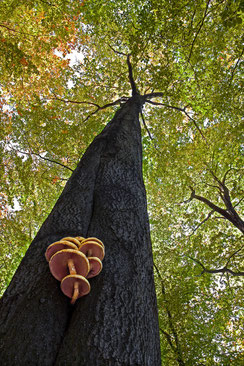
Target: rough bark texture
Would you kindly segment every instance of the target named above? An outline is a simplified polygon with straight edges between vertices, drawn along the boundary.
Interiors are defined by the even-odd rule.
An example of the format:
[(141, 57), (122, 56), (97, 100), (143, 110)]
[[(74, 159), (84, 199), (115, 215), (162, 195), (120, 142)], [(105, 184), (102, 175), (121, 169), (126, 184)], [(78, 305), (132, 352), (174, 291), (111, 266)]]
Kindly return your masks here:
[[(34, 240), (0, 303), (0, 355), (1, 365), (35, 365), (46, 366), (52, 365), (129, 366), (161, 366), (156, 298), (154, 286), (152, 258), (145, 190), (142, 175), (142, 160), (140, 127), (138, 118), (140, 107), (140, 96), (136, 95), (129, 100), (118, 112), (101, 134), (97, 136), (84, 155), (51, 213)], [(59, 289), (59, 282), (52, 277), (44, 257), (45, 250), (49, 244), (67, 235), (96, 236), (104, 242), (106, 251), (103, 270), (99, 276), (90, 280), (91, 286), (90, 294), (78, 300), (74, 306), (69, 305), (69, 299), (64, 296)]]

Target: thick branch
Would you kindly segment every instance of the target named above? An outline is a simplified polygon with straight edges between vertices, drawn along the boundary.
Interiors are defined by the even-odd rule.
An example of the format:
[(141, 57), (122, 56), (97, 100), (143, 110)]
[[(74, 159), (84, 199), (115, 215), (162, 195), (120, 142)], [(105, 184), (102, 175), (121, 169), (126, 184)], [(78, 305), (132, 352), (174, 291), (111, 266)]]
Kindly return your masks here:
[(227, 210), (223, 209), (204, 197), (200, 196), (195, 194), (195, 190), (191, 187), (190, 188), (192, 192), (190, 198), (192, 199), (196, 199), (204, 203), (210, 207), (210, 208), (216, 212), (220, 213), (221, 215), (227, 219), (236, 227), (243, 233), (244, 233), (244, 224), (237, 213), (238, 219), (229, 213)]
[(131, 54), (126, 54), (123, 52), (115, 50), (111, 45), (108, 45), (114, 52), (120, 55), (127, 56), (127, 62), (129, 74), (129, 79), (131, 86), (132, 92), (132, 96), (139, 94), (138, 90), (137, 89), (133, 75), (132, 64), (131, 66), (130, 58)]
[(225, 205), (228, 213), (234, 221), (235, 223), (234, 225), (242, 232), (244, 233), (244, 223), (243, 221), (236, 211), (233, 205), (232, 204), (228, 187), (225, 184), (225, 182), (227, 175), (232, 168), (231, 168), (226, 171), (222, 180), (222, 181), (217, 177), (211, 169), (208, 169), (213, 177), (217, 182), (219, 184), (220, 196), (223, 201)]
[(130, 54), (128, 54), (127, 57), (127, 62), (129, 73), (129, 80), (131, 85), (132, 91), (132, 96), (139, 94), (139, 92), (137, 90), (136, 85), (134, 80), (132, 66), (130, 60)]

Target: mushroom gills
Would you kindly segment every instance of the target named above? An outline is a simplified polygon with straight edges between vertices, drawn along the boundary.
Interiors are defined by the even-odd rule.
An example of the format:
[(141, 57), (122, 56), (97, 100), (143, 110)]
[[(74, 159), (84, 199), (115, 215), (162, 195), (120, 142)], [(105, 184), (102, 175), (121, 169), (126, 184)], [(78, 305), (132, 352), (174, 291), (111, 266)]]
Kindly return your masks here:
[(55, 253), (60, 251), (64, 249), (72, 249), (77, 250), (77, 246), (73, 243), (66, 241), (57, 241), (59, 242), (55, 242), (49, 245), (46, 251), (45, 256), (47, 261), (49, 262), (51, 258)]
[(90, 270), (86, 278), (91, 278), (96, 276), (101, 272), (102, 268), (102, 263), (100, 259), (96, 257), (88, 257), (89, 262), (90, 266)]
[(69, 249), (65, 249), (67, 250), (62, 250), (54, 254), (51, 258), (49, 262), (50, 271), (55, 278), (60, 281), (66, 276), (72, 273), (73, 274), (77, 274), (86, 277), (90, 270), (89, 262), (85, 255), (77, 250)]
[(86, 278), (80, 275), (75, 274), (77, 275), (69, 275), (64, 278), (61, 282), (61, 289), (64, 294), (68, 297), (71, 298), (71, 304), (74, 304), (77, 299), (88, 294), (90, 291), (90, 285)]
[(67, 241), (75, 244), (77, 248), (79, 247), (80, 243), (80, 242), (77, 238), (71, 237), (65, 237), (59, 240), (62, 241)]
[(104, 245), (102, 241), (94, 237), (91, 237), (87, 238), (82, 238), (84, 239), (83, 242), (84, 243), (93, 241), (91, 242), (95, 242), (99, 244), (104, 248)]
[(94, 241), (86, 241), (88, 242), (83, 242), (79, 248), (79, 251), (84, 253), (87, 256), (92, 257), (96, 257), (100, 259), (101, 260), (103, 260), (105, 254), (104, 247), (96, 242)]

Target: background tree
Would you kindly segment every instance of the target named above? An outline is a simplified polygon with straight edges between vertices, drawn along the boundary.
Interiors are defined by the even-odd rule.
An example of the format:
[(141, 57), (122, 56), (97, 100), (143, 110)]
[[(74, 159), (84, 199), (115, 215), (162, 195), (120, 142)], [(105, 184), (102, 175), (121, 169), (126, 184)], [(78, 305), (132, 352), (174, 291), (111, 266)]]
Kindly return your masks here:
[[(29, 93), (18, 96), (19, 77), (13, 79), (9, 101), (11, 110), (6, 109), (6, 91), (4, 106), (5, 110), (1, 140), (4, 182), (2, 193), (4, 236), (1, 268), (5, 287), (11, 275), (43, 218), (58, 195), (70, 173), (69, 169), (50, 161), (55, 161), (73, 169), (85, 148), (106, 123), (114, 112), (116, 104), (104, 109), (100, 107), (128, 95), (127, 67), (122, 54), (132, 53), (136, 84), (142, 93), (158, 92), (158, 98), (150, 101), (154, 103), (144, 108), (144, 120), (147, 127), (143, 132), (144, 162), (144, 175), (147, 191), (155, 260), (160, 276), (157, 283), (160, 320), (162, 333), (162, 361), (168, 365), (175, 365), (180, 351), (182, 360), (187, 364), (225, 365), (231, 362), (238, 365), (243, 363), (242, 328), (242, 278), (227, 272), (216, 275), (202, 271), (227, 268), (234, 272), (243, 272), (243, 252), (242, 233), (230, 222), (203, 202), (192, 198), (193, 194), (203, 197), (222, 209), (227, 210), (218, 181), (223, 181), (229, 192), (231, 203), (240, 219), (243, 206), (243, 170), (241, 69), (243, 64), (242, 25), (243, 1), (139, 1), (116, 2), (86, 1), (83, 6), (79, 5), (74, 23), (76, 31), (67, 31), (67, 37), (76, 36), (75, 49), (83, 52), (80, 61), (58, 67), (59, 78), (44, 79), (45, 91), (38, 89), (28, 78), (26, 87)], [(39, 1), (31, 3), (41, 12), (45, 6), (44, 15), (54, 7)], [(17, 199), (20, 205), (20, 211), (11, 211)], [(6, 75), (12, 69), (1, 64)], [(204, 344), (204, 350), (199, 353), (199, 344)], [(57, 9), (61, 2), (51, 2)], [(12, 22), (18, 24), (12, 11)], [(71, 8), (65, 14), (72, 14)], [(65, 16), (60, 10), (59, 17)], [(61, 56), (56, 62), (62, 63)]]

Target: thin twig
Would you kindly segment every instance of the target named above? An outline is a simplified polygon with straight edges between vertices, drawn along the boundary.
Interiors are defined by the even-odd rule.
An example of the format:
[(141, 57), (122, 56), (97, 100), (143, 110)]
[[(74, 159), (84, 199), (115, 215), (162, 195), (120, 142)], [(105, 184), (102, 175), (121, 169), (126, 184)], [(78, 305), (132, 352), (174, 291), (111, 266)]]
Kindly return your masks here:
[(235, 209), (244, 199), (244, 197), (243, 197), (239, 200), (240, 201), (233, 206)]
[(233, 79), (236, 68), (237, 68), (240, 61), (244, 52), (244, 48), (243, 47), (241, 54), (236, 63), (232, 71), (231, 77), (230, 80), (230, 85)]
[(9, 27), (10, 26), (3, 25), (5, 24), (0, 24), (0, 27), (2, 27), (8, 30), (9, 31), (16, 33), (18, 33), (29, 36), (36, 38), (41, 37), (39, 36), (44, 37), (52, 37), (52, 35), (48, 35), (38, 34), (36, 35), (20, 31), (14, 29)]
[(126, 53), (124, 53), (120, 51), (115, 50), (109, 43), (108, 45), (113, 51), (114, 52), (120, 55), (126, 56), (127, 58), (128, 54)]
[(203, 221), (202, 221), (198, 224), (196, 228), (194, 228), (192, 232), (189, 236), (190, 237), (197, 231), (199, 227), (203, 225), (212, 215), (215, 211), (213, 210), (209, 212), (207, 216), (207, 217), (204, 218)]
[(140, 111), (140, 113), (142, 120), (144, 126), (148, 134), (150, 139), (153, 141), (154, 140), (151, 134), (149, 129), (148, 128), (145, 121), (142, 111)]
[(225, 266), (226, 267), (227, 267), (231, 259), (232, 258), (239, 252), (244, 248), (244, 244), (243, 246), (230, 255), (230, 257), (229, 257)]
[[(161, 282), (161, 287), (162, 291), (163, 299), (165, 303), (165, 308), (168, 320), (170, 330), (171, 330), (175, 344), (172, 348), (171, 343), (173, 346), (171, 339), (171, 338), (166, 337), (170, 345), (176, 356), (178, 362), (180, 366), (185, 366), (183, 359), (180, 342), (179, 341), (178, 335), (173, 323), (173, 318), (170, 310), (167, 304), (165, 287), (164, 284), (162, 277), (158, 268), (154, 262), (153, 264), (154, 268), (155, 268)], [(163, 331), (164, 335), (165, 333), (167, 332)], [(170, 343), (169, 340), (169, 338), (170, 339)]]
[(121, 102), (126, 101), (130, 98), (128, 97), (122, 97), (118, 99), (113, 102), (105, 104), (106, 105), (101, 106), (96, 103), (84, 101), (78, 101), (66, 99), (55, 97), (56, 98), (51, 98), (51, 99), (60, 101), (65, 103), (82, 104), (87, 104), (96, 107), (96, 109), (87, 116), (82, 122), (85, 122), (91, 117), (99, 111), (121, 103)]
[(202, 27), (203, 27), (204, 21), (207, 15), (207, 11), (211, 0), (208, 0), (206, 6), (203, 18), (199, 27), (196, 33), (191, 46), (190, 52), (188, 58), (187, 63), (189, 63), (192, 53), (195, 42), (197, 37), (200, 32)]
[(40, 1), (51, 6), (56, 7), (56, 5), (51, 3), (47, 1), (42, 0), (38, 0)]
[(171, 339), (172, 338), (171, 335), (161, 328), (158, 329), (165, 335), (165, 336), (171, 348), (174, 352), (176, 352), (176, 348), (173, 344), (173, 343)]
[[(206, 138), (202, 132), (200, 128), (196, 122), (186, 111), (186, 107), (182, 108), (174, 106), (169, 105), (165, 103), (155, 102), (146, 99), (146, 103), (147, 102), (154, 105), (159, 105), (176, 110), (177, 110), (184, 113), (193, 123), (201, 135), (202, 137), (205, 141), (208, 146), (207, 138), (206, 140)], [(156, 97), (163, 96), (162, 93), (152, 93), (144, 96), (148, 96), (150, 98)]]
[(22, 153), (20, 154), (30, 155), (28, 156), (34, 155), (38, 157), (43, 160), (44, 160), (57, 164), (73, 172), (74, 170), (67, 166), (61, 163), (56, 161), (42, 156), (38, 153), (36, 153), (32, 151), (33, 152), (28, 152), (22, 151), (18, 149), (11, 147), (11, 148), (17, 152)]
[(205, 140), (206, 144), (208, 145), (207, 139), (206, 138), (199, 127), (194, 119), (184, 110), (185, 115), (192, 121), (199, 132), (204, 140)]
[(90, 105), (95, 106), (100, 109), (101, 107), (97, 104), (92, 102), (86, 101), (78, 101), (57, 97), (55, 93), (52, 93), (56, 96), (53, 98), (49, 98), (52, 100), (57, 100), (65, 103), (80, 104), (86, 104)]

